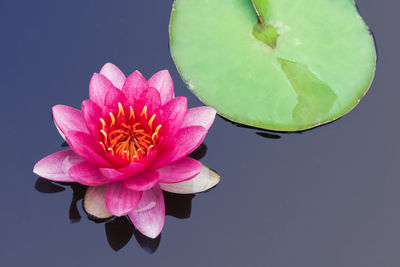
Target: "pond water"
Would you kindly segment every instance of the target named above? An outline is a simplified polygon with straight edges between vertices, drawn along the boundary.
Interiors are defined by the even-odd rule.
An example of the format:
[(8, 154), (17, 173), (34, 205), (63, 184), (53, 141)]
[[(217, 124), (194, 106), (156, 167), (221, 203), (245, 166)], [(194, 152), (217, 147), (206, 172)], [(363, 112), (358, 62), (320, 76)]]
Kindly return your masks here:
[(57, 103), (79, 107), (82, 100), (87, 98), (90, 77), (106, 62), (113, 62), (127, 74), (139, 69), (147, 78), (158, 70), (169, 69), (173, 78), (176, 95), (187, 96), (190, 108), (202, 103), (187, 89), (176, 70), (168, 49), (168, 24), (172, 1), (88, 1), (15, 1), (7, 0), (0, 3), (1, 59), (0, 83), (2, 95), (0, 99), (1, 121), (1, 169), (2, 185), (0, 189), (1, 217), (0, 266), (154, 266), (245, 266), (304, 267), (315, 266), (334, 267), (399, 266), (400, 226), (400, 146), (398, 137), (400, 133), (398, 75), (398, 52), (399, 38), (395, 31), (400, 19), (394, 13), (400, 6), (398, 2), (357, 0), (359, 11), (375, 35), (379, 56), (375, 79), (369, 92), (352, 112), (335, 122), (306, 132), (288, 134), (267, 132), (235, 125), (218, 117), (206, 137), (202, 151), (197, 151), (202, 163), (218, 172), (222, 178), (220, 185), (205, 193), (183, 196), (167, 194), (167, 217), (161, 237), (152, 241), (140, 235), (124, 218), (109, 222), (92, 222), (83, 211), (81, 200), (85, 187), (50, 183), (32, 173), (33, 165), (44, 156), (59, 150), (63, 142), (52, 123), (51, 107)]

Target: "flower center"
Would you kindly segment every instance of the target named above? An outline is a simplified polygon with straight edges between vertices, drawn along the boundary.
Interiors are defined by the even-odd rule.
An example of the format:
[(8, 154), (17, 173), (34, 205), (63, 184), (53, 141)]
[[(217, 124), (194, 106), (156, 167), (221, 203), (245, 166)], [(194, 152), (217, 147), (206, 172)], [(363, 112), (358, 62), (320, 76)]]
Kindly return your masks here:
[(114, 115), (111, 111), (106, 118), (100, 118), (101, 125), (100, 134), (100, 145), (106, 153), (126, 159), (131, 162), (139, 160), (150, 153), (154, 149), (158, 142), (159, 138), (159, 131), (162, 126), (161, 124), (154, 128), (153, 123), (157, 114), (153, 114), (149, 119), (147, 113), (147, 106), (144, 106), (139, 116), (136, 117), (133, 107), (129, 105), (129, 112), (125, 112), (125, 110), (121, 103), (118, 103), (118, 114)]

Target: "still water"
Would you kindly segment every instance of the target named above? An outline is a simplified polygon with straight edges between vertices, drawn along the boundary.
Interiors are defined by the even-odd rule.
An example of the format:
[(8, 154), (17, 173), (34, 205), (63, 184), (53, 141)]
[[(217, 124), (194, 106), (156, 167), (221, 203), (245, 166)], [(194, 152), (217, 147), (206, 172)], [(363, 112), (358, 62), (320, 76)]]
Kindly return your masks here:
[(51, 120), (51, 107), (57, 103), (79, 107), (82, 100), (88, 97), (88, 86), (91, 75), (107, 61), (115, 63), (127, 74), (138, 69), (148, 78), (158, 70), (169, 69), (174, 80), (176, 94), (188, 97), (190, 107), (202, 105), (181, 81), (168, 51), (168, 24), (172, 0), (128, 1), (17, 1), (0, 1), (1, 57), (0, 87), (2, 95), (0, 99), (1, 119), (1, 174), (0, 203), (1, 211), (0, 266), (241, 266), (308, 267), (312, 266), (335, 267), (399, 266), (400, 229), (400, 146), (398, 137), (400, 133), (398, 75), (398, 37), (392, 25), (400, 24), (395, 12), (400, 6), (398, 2), (358, 0), (359, 11), (375, 35), (379, 56), (375, 80), (368, 94), (352, 112), (334, 123), (301, 133), (272, 133), (237, 126), (218, 117), (196, 157), (201, 157), (202, 163), (218, 172), (223, 179), (218, 186), (206, 193), (183, 196), (166, 194), (168, 215), (161, 237), (152, 241), (139, 234), (125, 218), (104, 222), (94, 222), (83, 212), (81, 200), (85, 187), (75, 185), (50, 183), (32, 174), (33, 164), (46, 155), (59, 150), (63, 142)]

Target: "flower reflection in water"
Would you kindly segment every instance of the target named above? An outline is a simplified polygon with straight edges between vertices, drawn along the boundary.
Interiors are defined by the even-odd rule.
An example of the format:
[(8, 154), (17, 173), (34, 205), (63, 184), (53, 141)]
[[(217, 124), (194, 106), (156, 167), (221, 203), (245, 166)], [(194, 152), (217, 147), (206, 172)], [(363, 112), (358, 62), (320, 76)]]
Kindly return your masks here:
[[(139, 232), (133, 225), (126, 216), (122, 217), (114, 217), (107, 219), (98, 219), (87, 213), (87, 218), (97, 223), (105, 223), (105, 231), (108, 243), (114, 251), (118, 251), (126, 245), (134, 235), (140, 246), (147, 252), (152, 253), (156, 251), (160, 243), (161, 235), (154, 239), (147, 237)], [(79, 201), (83, 199), (87, 188), (86, 186), (75, 183), (62, 183), (52, 182), (43, 178), (38, 178), (35, 185), (36, 190), (42, 193), (58, 193), (64, 191), (68, 187), (72, 188), (73, 195), (69, 210), (69, 218), (72, 223), (78, 223), (81, 219), (81, 215), (77, 206)], [(166, 192), (162, 192), (165, 200), (165, 209), (166, 215), (172, 216), (181, 219), (185, 219), (190, 217), (191, 209), (191, 202), (195, 195), (193, 194), (177, 194)]]
[[(148, 237), (139, 232), (130, 221), (127, 216), (119, 217), (113, 217), (105, 219), (100, 219), (86, 212), (85, 208), (83, 207), (88, 219), (96, 223), (104, 223), (105, 227), (105, 231), (108, 243), (113, 250), (117, 251), (123, 248), (131, 239), (133, 235), (141, 247), (146, 251), (153, 254), (157, 249), (161, 240), (161, 234), (154, 239)], [(53, 182), (43, 178), (38, 178), (35, 184), (35, 189), (42, 193), (49, 194), (63, 192), (66, 188), (70, 187), (73, 194), (69, 210), (69, 218), (72, 223), (78, 223), (82, 218), (78, 208), (78, 202), (82, 200), (82, 207), (86, 192), (89, 187), (76, 183)], [(165, 202), (165, 214), (180, 219), (186, 219), (190, 217), (191, 211), (191, 202), (195, 195), (193, 194), (177, 194), (163, 191), (163, 195)], [(197, 160), (201, 159), (207, 153), (207, 147), (204, 143), (189, 156)]]

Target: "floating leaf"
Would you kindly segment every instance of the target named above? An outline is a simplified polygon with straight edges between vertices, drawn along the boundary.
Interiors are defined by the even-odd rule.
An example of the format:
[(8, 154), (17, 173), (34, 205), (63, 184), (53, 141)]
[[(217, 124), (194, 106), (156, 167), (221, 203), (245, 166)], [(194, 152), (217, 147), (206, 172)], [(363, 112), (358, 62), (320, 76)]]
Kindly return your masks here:
[(337, 119), (354, 108), (367, 91), (374, 76), (376, 57), (374, 41), (367, 26), (359, 15), (353, 1), (349, 0), (317, 0), (211, 0), (207, 1), (187, 0), (175, 0), (170, 23), (170, 42), (171, 52), (179, 72), (189, 88), (205, 103), (216, 108), (219, 114), (233, 121), (250, 126), (279, 131), (295, 131), (308, 129)]

